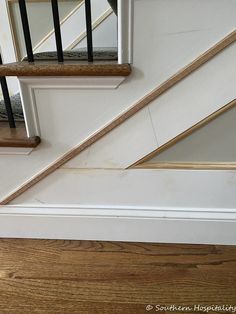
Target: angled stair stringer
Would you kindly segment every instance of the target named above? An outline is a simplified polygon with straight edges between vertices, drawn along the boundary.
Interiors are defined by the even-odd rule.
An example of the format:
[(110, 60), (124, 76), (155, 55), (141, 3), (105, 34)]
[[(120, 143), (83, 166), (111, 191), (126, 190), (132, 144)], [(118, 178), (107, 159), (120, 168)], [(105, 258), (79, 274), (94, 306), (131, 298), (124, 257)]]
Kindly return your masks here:
[[(175, 92), (183, 88), (188, 80), (193, 81), (197, 84), (202, 81), (202, 78), (206, 78), (205, 71), (210, 74), (207, 79), (210, 84), (206, 95), (215, 95), (210, 100), (206, 97), (202, 106), (195, 104), (191, 105), (191, 110), (196, 109), (201, 110), (190, 118), (186, 116), (188, 123), (183, 120), (181, 127), (187, 129), (201, 120), (219, 109), (226, 103), (234, 98), (233, 76), (235, 75), (231, 65), (232, 61), (232, 57), (235, 53), (235, 44), (213, 59), (211, 58), (235, 40), (235, 31), (230, 36), (216, 45), (192, 63), (138, 102), (135, 106), (119, 116), (110, 123), (87, 139), (83, 143), (71, 150), (19, 188), (2, 201), (2, 205), (6, 204), (24, 192), (38, 182), (65, 164), (70, 160), (75, 159), (69, 167), (74, 167), (73, 164), (77, 163), (75, 157), (83, 151), (86, 156), (86, 148), (97, 142), (94, 147), (100, 143), (97, 141), (104, 137), (104, 140), (110, 142), (109, 137), (112, 138), (114, 132), (119, 132), (119, 128), (124, 128), (131, 123), (136, 120), (140, 122), (134, 124), (133, 135), (133, 142), (130, 151), (134, 145), (141, 142), (139, 137), (135, 135), (141, 120), (147, 126), (147, 130), (151, 136), (150, 147), (144, 145), (145, 151), (140, 150), (128, 160), (128, 164), (120, 166), (120, 164), (116, 165), (107, 163), (102, 152), (103, 160), (107, 164), (104, 166), (100, 165), (99, 167), (112, 168), (126, 167), (150, 152), (158, 146), (157, 139), (157, 134), (155, 134), (153, 122), (150, 116), (150, 107), (144, 108), (150, 104), (159, 109), (159, 101), (158, 96), (166, 97), (169, 93), (162, 94), (181, 80), (183, 81), (174, 87)], [(222, 57), (225, 64), (224, 57), (226, 53), (227, 57), (228, 67), (225, 67), (228, 79), (230, 83), (226, 85), (224, 82), (226, 74), (218, 78), (214, 73), (218, 72), (217, 67), (222, 68)], [(189, 76), (187, 80), (182, 80), (203, 64), (212, 59), (207, 65), (192, 75)], [(184, 101), (184, 106), (180, 109), (184, 112), (188, 107), (189, 102)], [(174, 129), (174, 133), (173, 137), (181, 133), (179, 130)], [(140, 129), (140, 136), (146, 134)], [(127, 140), (121, 144), (127, 147)], [(86, 167), (92, 167), (88, 160)], [(103, 136), (110, 132), (106, 137)], [(80, 168), (79, 163), (76, 167)], [(223, 85), (222, 89), (218, 88)], [(205, 84), (202, 88), (206, 88)], [(182, 103), (182, 99), (178, 100)], [(181, 90), (181, 95), (184, 95)], [(212, 80), (212, 73), (214, 76)], [(216, 90), (215, 94), (212, 92)], [(127, 159), (124, 161), (127, 163)]]

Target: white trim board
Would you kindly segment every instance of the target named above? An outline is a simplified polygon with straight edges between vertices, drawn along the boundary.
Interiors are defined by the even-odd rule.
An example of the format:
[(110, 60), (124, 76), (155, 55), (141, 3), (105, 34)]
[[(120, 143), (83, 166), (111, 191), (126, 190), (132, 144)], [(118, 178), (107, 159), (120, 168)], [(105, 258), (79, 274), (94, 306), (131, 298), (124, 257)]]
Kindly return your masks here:
[(117, 170), (59, 169), (16, 199), (8, 206), (0, 207), (0, 237), (17, 237), (63, 239), (121, 241), (211, 244), (236, 244), (236, 211), (235, 188), (236, 172), (232, 170), (216, 171), (164, 170), (149, 170), (143, 169)]
[(14, 147), (0, 147), (0, 155), (29, 155), (33, 150), (33, 148)]
[(133, 0), (118, 0), (118, 62), (119, 64), (126, 63), (133, 63), (133, 18), (134, 4)]
[[(221, 213), (220, 216), (211, 219), (206, 217), (192, 218), (186, 218), (186, 211), (176, 210), (169, 210), (166, 218), (162, 211), (145, 211), (118, 209), (98, 209), (52, 208), (43, 206), (35, 208), (6, 206), (0, 208), (0, 237), (19, 238), (36, 238), (59, 239), (90, 240), (117, 241), (151, 242), (174, 243), (209, 244), (219, 244), (236, 245), (236, 218), (235, 213)], [(215, 211), (213, 215), (219, 215)], [(199, 211), (195, 213), (199, 216)]]

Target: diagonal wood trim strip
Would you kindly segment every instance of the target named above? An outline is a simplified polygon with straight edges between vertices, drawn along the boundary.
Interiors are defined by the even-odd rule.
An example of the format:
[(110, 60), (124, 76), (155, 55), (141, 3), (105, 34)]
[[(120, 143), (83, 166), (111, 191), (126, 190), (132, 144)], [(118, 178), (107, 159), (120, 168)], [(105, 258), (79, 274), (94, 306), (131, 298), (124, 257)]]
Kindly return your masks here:
[(236, 30), (228, 35), (196, 59), (174, 75), (169, 79), (148, 94), (140, 100), (131, 108), (124, 113), (119, 116), (115, 119), (109, 124), (99, 131), (94, 134), (88, 139), (84, 142), (78, 146), (72, 149), (57, 160), (56, 161), (34, 177), (25, 183), (12, 193), (3, 200), (0, 205), (5, 205), (14, 199), (22, 194), (34, 185), (40, 181), (77, 155), (97, 141), (142, 109), (166, 91), (183, 79), (200, 67), (231, 44), (236, 41)]
[(177, 143), (178, 142), (187, 137), (199, 129), (215, 119), (225, 112), (231, 109), (236, 106), (236, 99), (234, 99), (234, 100), (224, 106), (215, 112), (199, 122), (193, 126), (177, 136), (168, 142), (158, 148), (152, 152), (136, 162), (129, 167), (130, 168), (142, 168), (142, 165), (144, 165), (143, 169), (144, 168), (146, 168), (147, 164), (145, 163), (162, 152), (166, 150)]

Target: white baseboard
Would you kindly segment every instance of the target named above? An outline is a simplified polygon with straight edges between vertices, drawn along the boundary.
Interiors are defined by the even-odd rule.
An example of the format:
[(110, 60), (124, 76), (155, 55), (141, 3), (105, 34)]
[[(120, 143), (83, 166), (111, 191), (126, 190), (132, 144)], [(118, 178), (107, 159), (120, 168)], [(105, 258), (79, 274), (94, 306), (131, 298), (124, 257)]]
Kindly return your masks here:
[(177, 209), (165, 209), (155, 210), (115, 208), (103, 208), (49, 207), (34, 207), (6, 206), (0, 208), (0, 237), (15, 238), (34, 238), (88, 240), (119, 241), (169, 243), (213, 244), (236, 245), (236, 212), (232, 210), (194, 209), (185, 210)]

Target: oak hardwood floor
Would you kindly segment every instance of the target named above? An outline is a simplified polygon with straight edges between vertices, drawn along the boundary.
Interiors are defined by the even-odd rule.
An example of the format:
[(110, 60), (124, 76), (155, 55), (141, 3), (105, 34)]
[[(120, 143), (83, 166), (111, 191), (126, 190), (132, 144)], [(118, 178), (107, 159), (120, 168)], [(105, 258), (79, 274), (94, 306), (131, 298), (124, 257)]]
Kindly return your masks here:
[[(232, 246), (149, 244), (133, 243), (82, 241), (0, 239), (0, 313), (100, 313), (157, 313), (154, 308), (146, 311), (146, 305), (174, 305), (191, 306), (195, 304), (208, 305), (236, 305), (236, 247)], [(162, 313), (171, 313), (167, 311)]]

